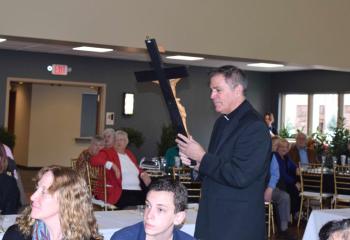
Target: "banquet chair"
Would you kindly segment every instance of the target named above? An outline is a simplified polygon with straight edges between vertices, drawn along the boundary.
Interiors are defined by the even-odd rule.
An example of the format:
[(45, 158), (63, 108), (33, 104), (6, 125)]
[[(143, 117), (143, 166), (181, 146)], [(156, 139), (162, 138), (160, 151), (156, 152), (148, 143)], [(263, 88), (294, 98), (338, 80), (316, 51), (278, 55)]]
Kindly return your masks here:
[(78, 158), (72, 158), (71, 161), (71, 167), (73, 170), (77, 170), (77, 168), (76, 163), (77, 165)]
[(300, 174), (301, 186), (301, 190), (300, 195), (301, 199), (300, 208), (297, 227), (299, 227), (301, 218), (303, 212), (303, 208), (304, 200), (307, 200), (306, 213), (307, 218), (309, 215), (310, 204), (310, 200), (316, 200), (319, 204), (321, 210), (323, 207), (323, 200), (329, 198), (333, 197), (333, 194), (323, 192), (323, 180), (324, 168), (322, 164), (313, 164), (303, 165), (303, 166), (299, 163)]
[(184, 166), (185, 167), (173, 167), (172, 170), (173, 179), (176, 180), (180, 181), (187, 189), (188, 193), (188, 202), (193, 203), (198, 203), (200, 199), (201, 195), (201, 182), (197, 181), (192, 181), (191, 177), (191, 173), (192, 169)]
[(271, 236), (271, 229), (272, 231), (273, 236), (275, 233), (274, 216), (273, 209), (273, 204), (270, 202), (265, 202), (265, 217), (267, 226), (268, 238), (272, 237)]
[(350, 206), (350, 165), (344, 166), (337, 165), (333, 167), (334, 173), (334, 187), (333, 204), (334, 208), (349, 208)]
[[(87, 169), (88, 181), (88, 185), (92, 198), (92, 203), (96, 206), (106, 211), (109, 210), (114, 210), (118, 209), (114, 205), (107, 202), (107, 191), (106, 174), (106, 170), (104, 166), (103, 165), (99, 166), (91, 166), (90, 164), (86, 164)], [(105, 197), (104, 198), (103, 200), (98, 200), (93, 196), (99, 193), (103, 193), (101, 194)]]
[(182, 182), (190, 182), (191, 180), (191, 168), (184, 166), (182, 167), (173, 167), (172, 170), (172, 175), (174, 180), (178, 180)]
[(158, 170), (146, 169), (148, 170), (145, 170), (147, 173), (151, 178), (156, 178), (163, 177), (167, 174), (165, 172)]

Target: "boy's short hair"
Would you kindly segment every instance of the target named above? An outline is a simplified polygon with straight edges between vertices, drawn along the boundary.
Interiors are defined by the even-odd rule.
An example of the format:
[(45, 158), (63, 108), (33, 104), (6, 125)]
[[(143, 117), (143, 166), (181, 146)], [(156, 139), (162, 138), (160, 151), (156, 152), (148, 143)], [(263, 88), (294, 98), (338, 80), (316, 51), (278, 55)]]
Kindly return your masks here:
[(187, 205), (187, 190), (185, 186), (181, 183), (178, 181), (176, 181), (168, 179), (160, 179), (151, 183), (149, 187), (149, 191), (147, 192), (154, 191), (162, 191), (171, 192), (175, 195), (174, 196), (175, 214), (186, 209)]
[(337, 232), (341, 238), (342, 239), (349, 239), (350, 235), (350, 219), (342, 219), (344, 220), (336, 221), (330, 221), (323, 225), (319, 232), (319, 236), (320, 240), (328, 240), (331, 236), (333, 234)]

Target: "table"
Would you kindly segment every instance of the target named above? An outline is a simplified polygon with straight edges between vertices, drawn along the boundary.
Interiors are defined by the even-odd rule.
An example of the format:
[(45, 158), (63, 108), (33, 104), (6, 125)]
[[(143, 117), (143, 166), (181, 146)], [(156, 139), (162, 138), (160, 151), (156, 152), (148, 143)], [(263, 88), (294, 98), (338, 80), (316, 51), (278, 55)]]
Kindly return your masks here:
[[(138, 210), (122, 210), (120, 211), (96, 211), (95, 214), (99, 228), (100, 233), (103, 235), (105, 240), (109, 240), (113, 234), (116, 231), (127, 226), (132, 225), (142, 220), (143, 216)], [(181, 230), (193, 236), (194, 234), (195, 223), (197, 214), (198, 204), (191, 204), (187, 211), (187, 215), (185, 223), (182, 227)], [(3, 226), (5, 229), (14, 224), (15, 220), (18, 215), (4, 215)], [(0, 240), (3, 238), (4, 233), (0, 233)]]
[(332, 220), (341, 220), (346, 218), (350, 218), (350, 208), (345, 208), (347, 209), (341, 209), (319, 210), (314, 210), (312, 211), (310, 216), (303, 236), (303, 240), (315, 240), (319, 239), (318, 235), (319, 231), (324, 224)]

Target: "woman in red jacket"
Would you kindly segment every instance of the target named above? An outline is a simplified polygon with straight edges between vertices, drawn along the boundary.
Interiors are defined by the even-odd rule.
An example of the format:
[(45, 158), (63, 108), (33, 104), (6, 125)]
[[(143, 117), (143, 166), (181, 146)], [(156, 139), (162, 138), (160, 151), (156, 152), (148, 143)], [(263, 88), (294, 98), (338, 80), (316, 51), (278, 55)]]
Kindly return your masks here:
[[(91, 158), (91, 165), (104, 165), (107, 169), (106, 173), (107, 183), (107, 194), (107, 203), (114, 204), (121, 210), (127, 206), (134, 206), (144, 204), (145, 195), (141, 188), (140, 178), (147, 187), (150, 184), (151, 180), (146, 172), (142, 172), (138, 165), (137, 159), (136, 158), (131, 151), (126, 148), (129, 142), (127, 133), (125, 131), (119, 130), (113, 133), (113, 129), (105, 129), (104, 134), (105, 142), (106, 146), (98, 154)], [(99, 196), (95, 196), (100, 199), (103, 199), (103, 196)]]

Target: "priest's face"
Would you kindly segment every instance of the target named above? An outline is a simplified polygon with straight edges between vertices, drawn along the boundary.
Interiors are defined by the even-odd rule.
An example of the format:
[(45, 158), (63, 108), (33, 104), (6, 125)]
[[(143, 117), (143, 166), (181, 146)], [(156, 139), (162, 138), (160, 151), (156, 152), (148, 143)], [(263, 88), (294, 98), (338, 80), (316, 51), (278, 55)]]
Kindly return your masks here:
[(244, 98), (242, 86), (237, 84), (232, 86), (227, 83), (223, 74), (217, 74), (212, 77), (210, 81), (211, 95), (211, 99), (213, 102), (216, 111), (222, 114), (229, 114), (241, 104)]

